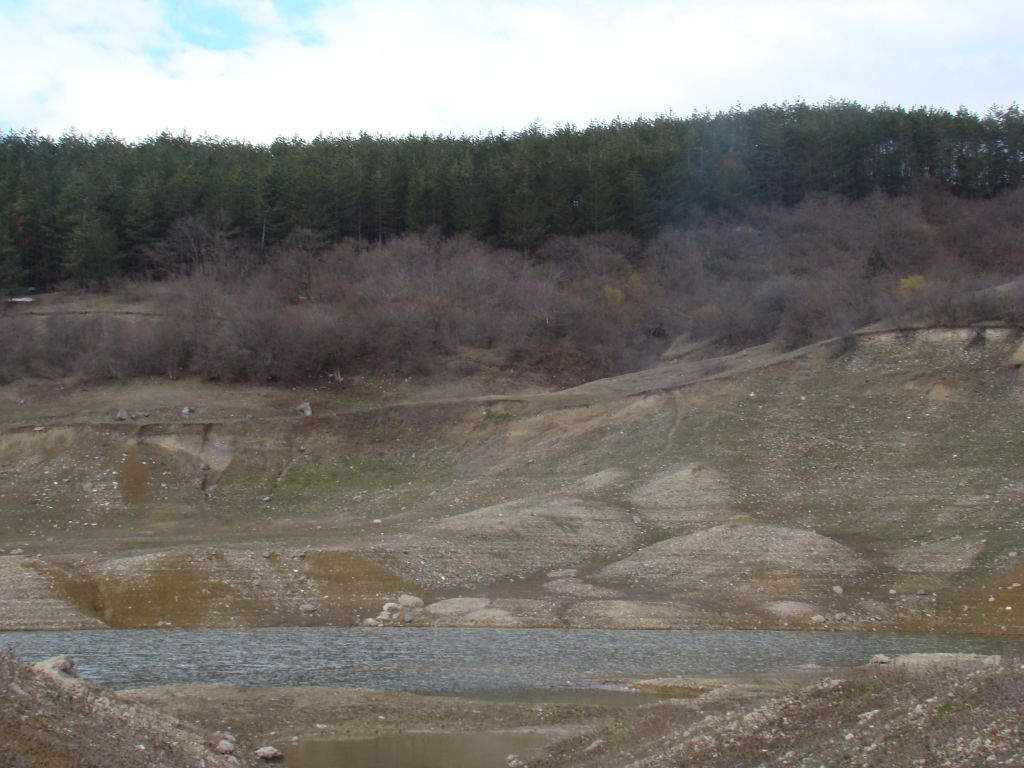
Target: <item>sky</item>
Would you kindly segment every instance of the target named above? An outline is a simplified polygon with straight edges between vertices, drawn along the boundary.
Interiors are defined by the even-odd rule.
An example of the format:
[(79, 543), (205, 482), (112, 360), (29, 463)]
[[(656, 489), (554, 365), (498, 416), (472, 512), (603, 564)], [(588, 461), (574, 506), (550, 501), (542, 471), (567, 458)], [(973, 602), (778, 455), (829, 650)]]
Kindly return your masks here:
[(834, 98), (868, 105), (925, 106), (984, 113), (991, 107), (1024, 102), (1024, 4), (1018, 0), (553, 0), (275, 0), (0, 0), (0, 132), (110, 134), (131, 141), (166, 132), (268, 143), (279, 137), (357, 134), (476, 134), (515, 132), (537, 123), (546, 128), (672, 114), (679, 116), (799, 100), (818, 104)]

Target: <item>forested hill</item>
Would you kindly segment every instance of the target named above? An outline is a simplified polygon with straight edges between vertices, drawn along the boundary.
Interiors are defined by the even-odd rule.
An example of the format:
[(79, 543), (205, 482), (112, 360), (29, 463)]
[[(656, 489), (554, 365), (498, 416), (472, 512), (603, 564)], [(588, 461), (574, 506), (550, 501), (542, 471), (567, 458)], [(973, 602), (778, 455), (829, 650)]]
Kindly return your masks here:
[(269, 146), (166, 133), (134, 144), (109, 136), (66, 135), (56, 140), (27, 132), (3, 135), (0, 160), (0, 290), (52, 286), (68, 278), (84, 286), (121, 275), (146, 273), (156, 267), (154, 246), (173, 233), (188, 239), (188, 221), (259, 252), (298, 230), (329, 242), (349, 238), (375, 242), (413, 232), (468, 233), (493, 245), (532, 249), (554, 235), (577, 235), (616, 230), (644, 238), (703, 212), (742, 211), (757, 204), (793, 205), (817, 193), (857, 199), (877, 191), (898, 196), (924, 178), (963, 197), (986, 197), (1019, 184), (1024, 172), (1024, 119), (1016, 105), (984, 115), (922, 108), (874, 107), (841, 101), (815, 106), (800, 102), (680, 118), (671, 116), (547, 131), (536, 125), (517, 133), (473, 137), (429, 136), (394, 138), (368, 135), (277, 140)]

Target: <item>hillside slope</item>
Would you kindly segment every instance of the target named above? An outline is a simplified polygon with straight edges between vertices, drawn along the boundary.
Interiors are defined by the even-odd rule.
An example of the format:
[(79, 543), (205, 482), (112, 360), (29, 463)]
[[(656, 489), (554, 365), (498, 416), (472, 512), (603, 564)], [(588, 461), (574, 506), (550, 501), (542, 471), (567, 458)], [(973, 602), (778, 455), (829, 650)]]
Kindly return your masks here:
[[(0, 590), (3, 627), (346, 624), (377, 615), (383, 601), (405, 591), (423, 596), (429, 605), (407, 617), (415, 623), (653, 627), (803, 627), (1020, 633), (1024, 574), (1024, 385), (1012, 359), (1021, 339), (1016, 328), (946, 328), (866, 333), (782, 355), (763, 347), (716, 359), (676, 359), (651, 369), (558, 392), (419, 398), (405, 389), (400, 400), (340, 387), (303, 390), (222, 386), (192, 381), (145, 381), (91, 388), (35, 383), (0, 387), (0, 580), (21, 590)], [(29, 614), (16, 602), (25, 590), (53, 601)], [(312, 418), (293, 411), (308, 399)]]
[(220, 735), (202, 732), (194, 725), (181, 721), (154, 707), (128, 700), (115, 693), (77, 677), (72, 660), (61, 656), (29, 667), (0, 652), (0, 684), (4, 693), (4, 705), (0, 709), (0, 763), (9, 768), (63, 768), (69, 766), (117, 765), (126, 768), (190, 768), (199, 765), (215, 768), (256, 765), (260, 762), (241, 746), (233, 755), (219, 753), (213, 748), (221, 739)]
[(877, 667), (848, 670), (842, 679), (827, 678), (812, 686), (762, 702), (725, 702), (729, 707), (715, 710), (715, 700), (704, 696), (691, 703), (680, 699), (623, 713), (614, 724), (574, 738), (549, 749), (546, 756), (530, 764), (536, 766), (660, 768), (664, 766), (810, 766), (833, 765), (894, 766), (1019, 766), (1024, 758), (1020, 712), (1022, 669), (1014, 663), (996, 664), (997, 656), (983, 662), (967, 657), (942, 658), (941, 654), (931, 657), (898, 657), (892, 668)]

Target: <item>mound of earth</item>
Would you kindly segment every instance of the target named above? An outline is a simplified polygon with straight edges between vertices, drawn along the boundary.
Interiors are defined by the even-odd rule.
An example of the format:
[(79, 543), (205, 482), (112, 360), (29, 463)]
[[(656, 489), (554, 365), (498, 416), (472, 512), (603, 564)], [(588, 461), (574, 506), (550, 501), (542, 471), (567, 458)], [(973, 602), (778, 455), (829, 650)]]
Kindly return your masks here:
[(582, 561), (611, 556), (631, 550), (639, 539), (640, 531), (628, 515), (619, 509), (580, 498), (552, 496), (504, 503), (453, 516), (424, 526), (421, 534), (396, 535), (393, 550), (406, 571), (427, 588), (479, 586), (524, 577), (555, 568), (573, 566)]
[(645, 520), (669, 530), (676, 530), (689, 523), (702, 522), (726, 515), (733, 509), (725, 480), (720, 473), (710, 468), (699, 465), (686, 465), (679, 469), (658, 476), (637, 488), (628, 498), (641, 511)]
[(0, 652), (0, 764), (8, 768), (64, 768), (70, 766), (94, 766), (192, 768), (202, 765), (212, 768), (252, 766), (260, 762), (239, 744), (233, 756), (218, 754), (208, 742), (213, 738), (157, 709), (125, 700), (116, 694), (69, 674), (73, 668), (67, 661), (31, 668)]
[(703, 593), (726, 585), (755, 584), (762, 579), (814, 582), (830, 581), (857, 574), (866, 568), (865, 562), (856, 553), (833, 540), (810, 531), (772, 525), (750, 524), (746, 525), (722, 525), (657, 543), (599, 571), (596, 578), (613, 582), (624, 581), (646, 590), (658, 590), (682, 595)]

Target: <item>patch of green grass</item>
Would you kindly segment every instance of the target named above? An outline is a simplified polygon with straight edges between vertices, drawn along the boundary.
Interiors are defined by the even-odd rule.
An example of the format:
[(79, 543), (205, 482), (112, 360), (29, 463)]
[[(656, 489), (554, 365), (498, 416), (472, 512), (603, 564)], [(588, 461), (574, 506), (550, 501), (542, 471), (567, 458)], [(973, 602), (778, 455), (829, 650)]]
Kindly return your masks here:
[(278, 493), (286, 492), (318, 492), (348, 490), (375, 490), (393, 486), (410, 480), (415, 474), (407, 462), (386, 457), (376, 457), (361, 455), (344, 455), (328, 461), (298, 462), (289, 467), (277, 489)]
[(484, 420), (490, 422), (504, 423), (512, 421), (516, 418), (516, 414), (505, 411), (494, 411), (489, 408), (484, 410)]
[[(348, 454), (324, 459), (295, 462), (284, 475), (273, 493), (273, 503), (262, 506), (287, 511), (287, 515), (322, 516), (336, 524), (344, 518), (353, 523), (370, 515), (385, 518), (394, 513), (412, 512), (431, 505), (431, 493), (452, 479), (451, 468), (445, 461), (435, 458), (415, 459), (411, 453), (401, 455), (369, 456), (362, 454)], [(358, 503), (364, 493), (372, 494), (372, 507)]]
[(355, 413), (368, 411), (383, 407), (387, 403), (381, 395), (365, 392), (355, 392), (324, 390), (319, 389), (303, 394), (308, 395), (307, 400), (324, 402), (337, 411), (347, 413)]

